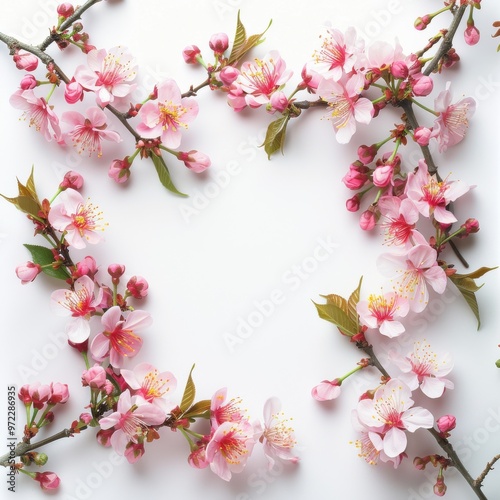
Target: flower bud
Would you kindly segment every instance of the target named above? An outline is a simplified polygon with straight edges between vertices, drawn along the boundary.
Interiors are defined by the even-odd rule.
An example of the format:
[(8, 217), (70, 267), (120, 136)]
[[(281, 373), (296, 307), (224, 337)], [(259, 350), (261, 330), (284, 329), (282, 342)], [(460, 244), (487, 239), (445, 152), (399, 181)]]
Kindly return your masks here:
[(219, 78), (222, 82), (224, 85), (229, 86), (238, 78), (239, 74), (239, 70), (236, 68), (232, 66), (226, 66), (220, 71), (219, 76)]
[(23, 90), (29, 90), (35, 88), (38, 84), (38, 82), (35, 77), (31, 74), (26, 74), (22, 79), (20, 84), (20, 88)]
[(447, 488), (444, 482), (444, 478), (442, 476), (438, 476), (438, 477), (434, 486), (433, 490), (435, 495), (437, 496), (441, 496), (441, 497), (445, 495)]
[(83, 342), (79, 343), (72, 342), (72, 341), (68, 339), (68, 344), (79, 352), (81, 353), (83, 352), (87, 352), (88, 350), (88, 339)]
[(67, 2), (66, 2), (59, 5), (58, 4), (57, 11), (58, 15), (63, 18), (66, 19), (72, 15), (74, 14), (74, 9), (73, 5)]
[(99, 390), (103, 388), (106, 381), (106, 372), (104, 368), (100, 365), (97, 364), (82, 373), (81, 380), (84, 387), (88, 386)]
[(320, 74), (310, 69), (306, 63), (303, 68), (301, 73), (302, 81), (299, 85), (300, 89), (301, 88), (307, 89), (308, 93), (315, 93), (322, 78)]
[(358, 195), (354, 195), (354, 196), (346, 201), (346, 209), (351, 212), (355, 212), (359, 210), (360, 206), (360, 199)]
[(45, 465), (46, 464), (48, 460), (48, 456), (44, 453), (34, 453), (33, 460), (36, 465), (41, 466)]
[(112, 264), (108, 266), (108, 274), (111, 276), (113, 284), (118, 284), (120, 277), (124, 274), (125, 270), (125, 266), (120, 264)]
[(405, 79), (408, 77), (409, 71), (408, 67), (404, 61), (395, 61), (395, 62), (391, 64), (391, 68), (390, 69), (391, 73), (395, 78), (400, 79)]
[(444, 415), (437, 420), (436, 424), (438, 428), (442, 435), (449, 436), (449, 432), (454, 429), (455, 429), (456, 425), (456, 419), (457, 418), (452, 415)]
[(416, 142), (421, 146), (428, 146), (430, 139), (432, 136), (432, 130), (426, 127), (419, 127), (414, 131), (414, 135), (413, 137)]
[(423, 75), (412, 83), (412, 89), (415, 96), (427, 96), (432, 92), (433, 88), (433, 82), (431, 78), (427, 76)]
[(424, 30), (430, 23), (432, 19), (429, 15), (425, 15), (421, 17), (418, 17), (414, 22), (414, 27), (418, 30)]
[(206, 154), (199, 152), (195, 150), (192, 150), (188, 152), (180, 152), (178, 155), (178, 159), (184, 162), (185, 166), (191, 170), (197, 173), (201, 173), (209, 167), (211, 163), (210, 158)]
[(51, 405), (59, 404), (63, 404), (67, 402), (69, 398), (69, 390), (67, 384), (57, 383), (51, 383), (50, 387), (52, 393), (47, 403)]
[(113, 160), (109, 168), (108, 172), (108, 176), (116, 182), (119, 183), (125, 183), (129, 179), (130, 175), (130, 165), (128, 161), (128, 157), (124, 158), (126, 159), (120, 160)]
[(84, 90), (82, 86), (77, 82), (73, 79), (65, 86), (64, 97), (68, 104), (73, 104), (79, 101), (82, 101), (84, 96)]
[(200, 48), (195, 45), (190, 45), (185, 48), (184, 49), (182, 53), (184, 60), (187, 64), (199, 64), (199, 58), (201, 54)]
[(371, 230), (375, 227), (376, 221), (376, 217), (374, 211), (370, 208), (361, 214), (359, 224), (362, 230), (370, 231)]
[(377, 166), (374, 171), (372, 177), (373, 184), (377, 187), (381, 188), (388, 186), (391, 182), (393, 174), (394, 169), (392, 165), (389, 164), (385, 165)]
[(478, 43), (480, 39), (480, 34), (479, 30), (475, 27), (474, 23), (472, 20), (472, 24), (468, 25), (464, 32), (464, 36), (465, 42), (469, 45), (474, 45)]
[(460, 227), (466, 230), (460, 234), (459, 237), (464, 238), (468, 236), (469, 234), (476, 233), (479, 231), (479, 222), (476, 220), (478, 219), (470, 218), (465, 221), (465, 223)]
[(18, 393), (18, 398), (22, 401), (25, 406), (31, 406), (32, 402), (32, 400), (29, 388), (30, 387), (27, 383), (20, 388), (20, 389)]
[(85, 275), (93, 279), (98, 270), (97, 264), (95, 260), (92, 256), (87, 256), (76, 264), (77, 269), (76, 274), (76, 279), (80, 277)]
[(33, 281), (36, 277), (42, 270), (41, 266), (32, 262), (28, 261), (23, 265), (17, 266), (15, 271), (17, 276), (21, 281), (23, 285)]
[(228, 49), (229, 45), (229, 40), (227, 34), (223, 33), (213, 34), (209, 41), (209, 47), (213, 50), (215, 54), (219, 54), (220, 55), (224, 53)]
[(15, 63), (17, 68), (21, 70), (33, 71), (37, 68), (38, 64), (38, 58), (34, 55), (26, 51), (21, 49), (14, 54), (13, 59)]
[(367, 165), (373, 161), (378, 151), (378, 147), (374, 144), (370, 146), (364, 145), (359, 146), (357, 151), (358, 159), (363, 165)]
[(271, 95), (270, 102), (272, 109), (281, 113), (287, 109), (289, 103), (288, 98), (287, 98), (285, 93), (281, 91), (276, 91)]
[(148, 285), (147, 281), (143, 277), (139, 276), (133, 276), (127, 283), (126, 287), (131, 296), (137, 299), (141, 299), (147, 296), (148, 290)]
[(341, 391), (340, 387), (342, 382), (338, 379), (335, 379), (331, 381), (325, 380), (323, 381), (312, 389), (311, 394), (313, 398), (320, 402), (325, 401), (332, 400), (336, 398), (340, 395)]
[(78, 191), (83, 187), (84, 181), (83, 177), (77, 172), (73, 171), (68, 171), (64, 176), (63, 181), (59, 184), (59, 189), (64, 190), (69, 188)]
[(58, 488), (60, 483), (60, 478), (53, 472), (47, 471), (42, 473), (36, 472), (34, 479), (40, 483), (40, 487), (44, 490), (54, 490)]

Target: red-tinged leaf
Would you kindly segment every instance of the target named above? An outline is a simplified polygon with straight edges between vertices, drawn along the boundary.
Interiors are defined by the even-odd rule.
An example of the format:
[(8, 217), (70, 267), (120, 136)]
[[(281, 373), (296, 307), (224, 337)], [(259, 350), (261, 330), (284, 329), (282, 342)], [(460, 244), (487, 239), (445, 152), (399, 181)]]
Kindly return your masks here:
[(360, 299), (360, 294), (362, 282), (362, 277), (361, 277), (357, 288), (353, 291), (348, 300), (348, 317), (356, 323), (357, 328), (359, 328), (359, 316), (357, 312), (357, 305)]
[(182, 418), (192, 418), (198, 416), (205, 418), (210, 418), (211, 400), (201, 400), (196, 403), (187, 410), (182, 416)]
[(340, 332), (344, 335), (351, 337), (357, 334), (357, 326), (342, 309), (333, 304), (318, 304), (314, 303), (317, 309), (319, 317), (336, 325)]
[(341, 309), (347, 314), (348, 314), (348, 304), (346, 299), (338, 295), (334, 294), (329, 294), (327, 295), (321, 295), (321, 297), (325, 298), (327, 302), (327, 304), (333, 304), (340, 308)]

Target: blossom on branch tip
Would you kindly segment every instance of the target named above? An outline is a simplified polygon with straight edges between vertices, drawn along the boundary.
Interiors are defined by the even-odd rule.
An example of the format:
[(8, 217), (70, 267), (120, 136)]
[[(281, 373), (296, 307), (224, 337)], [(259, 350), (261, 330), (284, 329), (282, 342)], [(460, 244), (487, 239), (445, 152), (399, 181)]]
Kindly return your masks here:
[(107, 124), (107, 118), (104, 112), (98, 107), (92, 107), (87, 109), (85, 118), (80, 112), (72, 111), (63, 113), (61, 120), (73, 126), (73, 129), (67, 134), (78, 148), (79, 154), (85, 150), (89, 151), (89, 157), (93, 152), (97, 152), (98, 156), (102, 156), (102, 151), (101, 140), (107, 140), (115, 142), (121, 142), (120, 136), (117, 132), (110, 130), (106, 130)]
[(13, 59), (16, 65), (17, 69), (22, 70), (29, 71), (33, 71), (37, 69), (38, 63), (38, 58), (33, 54), (22, 49), (16, 51), (13, 56)]
[(30, 261), (28, 261), (23, 265), (17, 266), (15, 270), (17, 276), (21, 281), (22, 285), (32, 282), (38, 275), (42, 270), (41, 266)]
[(81, 65), (76, 68), (74, 76), (75, 81), (81, 85), (84, 89), (93, 91), (96, 95), (96, 101), (99, 106), (104, 107), (110, 104), (121, 109), (124, 105), (128, 105), (125, 98), (135, 89), (136, 85), (131, 83), (136, 77), (137, 66), (135, 60), (125, 47), (112, 47), (108, 52), (104, 49), (99, 50), (93, 49), (88, 52), (87, 59), (88, 67)]
[(206, 170), (211, 164), (210, 158), (205, 154), (195, 150), (192, 150), (188, 152), (178, 152), (178, 159), (184, 162), (185, 166), (191, 170), (196, 173), (200, 173)]
[(85, 248), (87, 243), (92, 244), (98, 244), (102, 239), (100, 232), (104, 231), (105, 225), (102, 221), (102, 212), (98, 211), (98, 207), (92, 204), (89, 200), (85, 201), (80, 193), (72, 189), (66, 189), (62, 195), (63, 202), (52, 206), (48, 215), (48, 219), (51, 225), (57, 230), (65, 233), (65, 239), (67, 243), (77, 249), (81, 249)]
[(318, 401), (322, 402), (331, 400), (335, 399), (340, 395), (341, 391), (341, 383), (338, 378), (331, 381), (325, 379), (319, 384), (314, 387), (311, 392), (312, 397)]
[(59, 119), (53, 110), (43, 98), (39, 98), (34, 94), (33, 90), (17, 90), (11, 97), (9, 101), (12, 106), (17, 109), (21, 109), (23, 112), (22, 118), (29, 119), (29, 125), (34, 126), (36, 130), (42, 133), (46, 140), (50, 142), (54, 139), (58, 142), (62, 142), (62, 136), (59, 124)]
[(180, 90), (176, 82), (170, 78), (157, 85), (157, 101), (148, 101), (141, 108), (139, 112), (139, 116), (141, 120), (137, 127), (137, 131), (144, 139), (154, 139), (160, 137), (163, 144), (166, 148), (174, 149), (178, 148), (181, 142), (181, 129), (187, 129), (188, 125), (198, 115), (198, 104), (193, 98), (183, 98)]

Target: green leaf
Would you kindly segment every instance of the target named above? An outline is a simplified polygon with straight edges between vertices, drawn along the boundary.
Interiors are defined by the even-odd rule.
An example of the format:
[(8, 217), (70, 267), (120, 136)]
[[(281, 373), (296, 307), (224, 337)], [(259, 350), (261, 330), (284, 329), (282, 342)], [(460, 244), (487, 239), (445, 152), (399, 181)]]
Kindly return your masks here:
[(18, 196), (14, 198), (5, 196), (0, 194), (7, 201), (15, 205), (17, 209), (32, 216), (37, 217), (41, 207), (36, 191), (34, 181), (34, 170), (33, 166), (25, 187), (17, 178)]
[(357, 334), (357, 326), (355, 322), (349, 318), (349, 316), (340, 308), (333, 304), (317, 304), (313, 302), (317, 308), (318, 314), (321, 318), (333, 323), (337, 326), (340, 332), (344, 335), (351, 337)]
[(359, 316), (357, 312), (357, 305), (360, 299), (360, 294), (362, 282), (363, 277), (361, 277), (357, 288), (351, 294), (348, 300), (348, 314), (349, 318), (355, 322), (357, 329), (359, 329)]
[(34, 263), (38, 264), (42, 267), (42, 271), (46, 274), (54, 278), (65, 280), (69, 277), (66, 271), (62, 267), (54, 268), (53, 269), (52, 265), (55, 261), (51, 250), (45, 247), (40, 246), (36, 245), (24, 244), (24, 245), (30, 252)]
[(327, 295), (321, 295), (321, 297), (325, 298), (327, 302), (327, 304), (331, 304), (335, 305), (345, 312), (347, 315), (348, 313), (348, 304), (345, 298), (335, 294), (331, 294)]
[(286, 127), (290, 118), (289, 115), (285, 115), (280, 118), (270, 123), (267, 130), (265, 139), (263, 145), (269, 160), (273, 153), (279, 150), (283, 153), (284, 144), (286, 132)]
[(193, 365), (189, 374), (189, 375), (184, 392), (180, 406), (180, 410), (184, 413), (190, 408), (194, 400), (195, 396), (195, 385), (192, 378), (192, 373), (194, 369), (195, 365)]
[[(211, 400), (201, 400), (196, 403), (187, 410), (182, 416), (182, 418), (190, 418), (201, 415), (206, 418), (210, 418)], [(208, 416), (202, 415), (207, 413), (208, 411)]]
[(458, 288), (469, 291), (474, 292), (478, 291), (483, 285), (477, 285), (473, 279), (468, 277), (464, 277), (464, 278), (454, 280), (454, 283)]
[(474, 279), (481, 277), (488, 272), (492, 271), (497, 269), (497, 267), (492, 268), (486, 267), (482, 267), (478, 269), (477, 270), (467, 274), (460, 274), (456, 273), (452, 276), (459, 278), (464, 278), (466, 277)]
[(165, 162), (162, 156), (159, 156), (151, 152), (151, 157), (157, 172), (159, 178), (162, 185), (170, 191), (181, 196), (186, 197), (187, 195), (177, 190), (171, 179), (169, 171)]
[(31, 172), (29, 177), (26, 183), (26, 187), (29, 192), (34, 200), (35, 200), (40, 204), (38, 196), (36, 190), (34, 180), (34, 166), (32, 166)]
[(237, 23), (235, 35), (230, 55), (228, 61), (228, 65), (233, 65), (238, 61), (250, 50), (264, 41), (262, 37), (267, 31), (272, 23), (272, 19), (269, 23), (266, 29), (262, 33), (253, 35), (247, 38), (245, 29), (240, 17), (240, 11), (238, 11)]
[(470, 308), (474, 314), (477, 320), (477, 328), (479, 331), (480, 325), (480, 321), (479, 308), (476, 297), (474, 292), (458, 287), (459, 290), (465, 299)]

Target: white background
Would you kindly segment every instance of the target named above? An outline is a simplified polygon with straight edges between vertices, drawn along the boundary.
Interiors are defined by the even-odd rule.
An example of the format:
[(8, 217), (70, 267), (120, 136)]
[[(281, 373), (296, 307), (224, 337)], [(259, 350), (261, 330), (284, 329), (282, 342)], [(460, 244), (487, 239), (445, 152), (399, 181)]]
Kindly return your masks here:
[[(103, 244), (85, 249), (77, 258), (92, 254), (104, 270), (111, 262), (125, 263), (128, 277), (138, 273), (149, 280), (151, 294), (141, 306), (151, 312), (155, 324), (144, 335), (145, 344), (136, 361), (148, 361), (177, 375), (180, 394), (192, 363), (199, 399), (209, 399), (218, 388), (227, 386), (230, 397), (241, 396), (252, 418), (259, 418), (266, 398), (277, 394), (287, 415), (294, 418), (300, 464), (282, 466), (267, 474), (265, 458), (257, 447), (244, 472), (227, 484), (208, 470), (194, 470), (187, 463), (188, 448), (181, 435), (165, 431), (137, 465), (130, 465), (96, 443), (93, 430), (46, 447), (49, 458), (46, 468), (57, 472), (63, 480), (57, 498), (135, 498), (146, 493), (152, 497), (229, 500), (286, 499), (430, 499), (436, 470), (417, 472), (410, 463), (414, 456), (440, 452), (425, 430), (409, 436), (408, 459), (396, 471), (389, 465), (370, 466), (357, 457), (349, 415), (361, 391), (376, 386), (377, 374), (369, 371), (345, 382), (340, 400), (322, 406), (310, 397), (310, 389), (320, 381), (341, 376), (355, 366), (361, 356), (330, 324), (318, 319), (312, 300), (321, 301), (320, 294), (335, 293), (347, 296), (364, 275), (364, 296), (382, 283), (374, 262), (383, 249), (381, 236), (360, 231), (357, 216), (344, 210), (345, 199), (352, 195), (340, 181), (360, 144), (379, 141), (399, 118), (398, 111), (388, 111), (370, 127), (362, 127), (347, 147), (336, 144), (332, 128), (319, 109), (289, 125), (285, 153), (268, 161), (260, 145), (271, 117), (261, 110), (236, 114), (226, 104), (225, 97), (203, 90), (199, 96), (200, 114), (184, 137), (182, 150), (198, 149), (210, 155), (214, 166), (198, 177), (176, 161), (166, 158), (178, 188), (191, 196), (182, 200), (161, 188), (151, 163), (136, 161), (128, 186), (118, 186), (106, 177), (110, 160), (133, 153), (133, 141), (124, 131), (121, 145), (105, 144), (105, 154), (99, 159), (46, 143), (7, 102), (21, 79), (4, 46), (1, 50), (1, 194), (16, 195), (16, 176), (24, 183), (33, 164), (40, 196), (50, 198), (67, 168), (86, 176), (84, 194), (102, 209), (109, 225)], [(97, 48), (127, 45), (139, 62), (137, 100), (144, 98), (156, 82), (167, 77), (175, 78), (182, 90), (205, 79), (202, 69), (184, 65), (180, 52), (188, 44), (198, 44), (208, 59), (208, 37), (224, 30), (232, 37), (238, 7), (249, 34), (259, 33), (274, 19), (265, 42), (252, 53), (259, 57), (276, 48), (295, 73), (289, 88), (298, 82), (301, 68), (319, 46), (325, 23), (344, 29), (354, 24), (367, 41), (399, 39), (406, 53), (420, 49), (434, 31), (418, 32), (411, 27), (416, 16), (439, 9), (443, 2), (423, 0), (310, 1), (189, 0), (174, 2), (147, 0), (139, 2), (102, 2), (85, 14), (83, 22)], [(466, 303), (450, 289), (408, 328), (412, 333), (395, 345), (404, 353), (411, 349), (413, 339), (426, 338), (438, 352), (451, 351), (456, 365), (451, 377), (457, 387), (435, 402), (415, 394), (417, 404), (429, 407), (437, 415), (455, 413), (458, 423), (452, 439), (474, 477), (500, 449), (500, 373), (493, 363), (500, 357), (498, 326), (498, 276), (493, 272), (482, 279), (486, 284), (478, 294), (482, 318), (480, 332)], [(30, 258), (22, 243), (44, 243), (33, 239), (30, 223), (8, 203), (0, 202), (1, 322), (3, 345), (0, 355), (1, 380), (0, 441), (6, 441), (7, 385), (57, 381), (69, 383), (72, 400), (56, 414), (53, 431), (68, 425), (83, 409), (87, 393), (79, 384), (83, 363), (62, 339), (65, 320), (51, 314), (48, 295), (61, 284), (43, 276), (28, 286), (20, 286), (13, 269)], [(500, 14), (496, 1), (484, 1), (475, 21), (483, 35), (479, 46), (470, 48), (457, 36), (462, 64), (445, 75), (436, 76), (433, 99), (451, 77), (456, 98), (469, 94), (479, 101), (466, 141), (436, 159), (443, 176), (450, 174), (478, 187), (456, 204), (458, 218), (478, 217), (482, 231), (460, 245), (472, 268), (498, 265), (498, 125), (500, 62), (491, 24)], [(53, 24), (56, 2), (37, 0), (2, 3), (0, 29), (31, 43), (39, 43)], [(278, 290), (283, 300), (233, 349), (225, 340), (225, 335), (237, 336), (237, 328)], [(474, 498), (463, 479), (451, 471), (445, 475), (451, 500)], [(53, 46), (50, 51), (68, 73), (85, 58), (74, 50), (62, 54)], [(23, 477), (17, 483), (16, 499), (40, 496), (37, 485)], [(500, 470), (489, 474), (483, 488), (490, 499), (500, 498)], [(326, 259), (314, 260), (315, 251), (322, 241), (334, 242)], [(238, 171), (221, 188), (229, 164)], [(4, 479), (0, 480), (0, 498), (9, 498)], [(18, 437), (22, 434), (23, 414), (18, 406)], [(441, 16), (433, 28), (443, 27), (449, 16)], [(407, 170), (415, 166), (415, 156), (406, 163)]]

